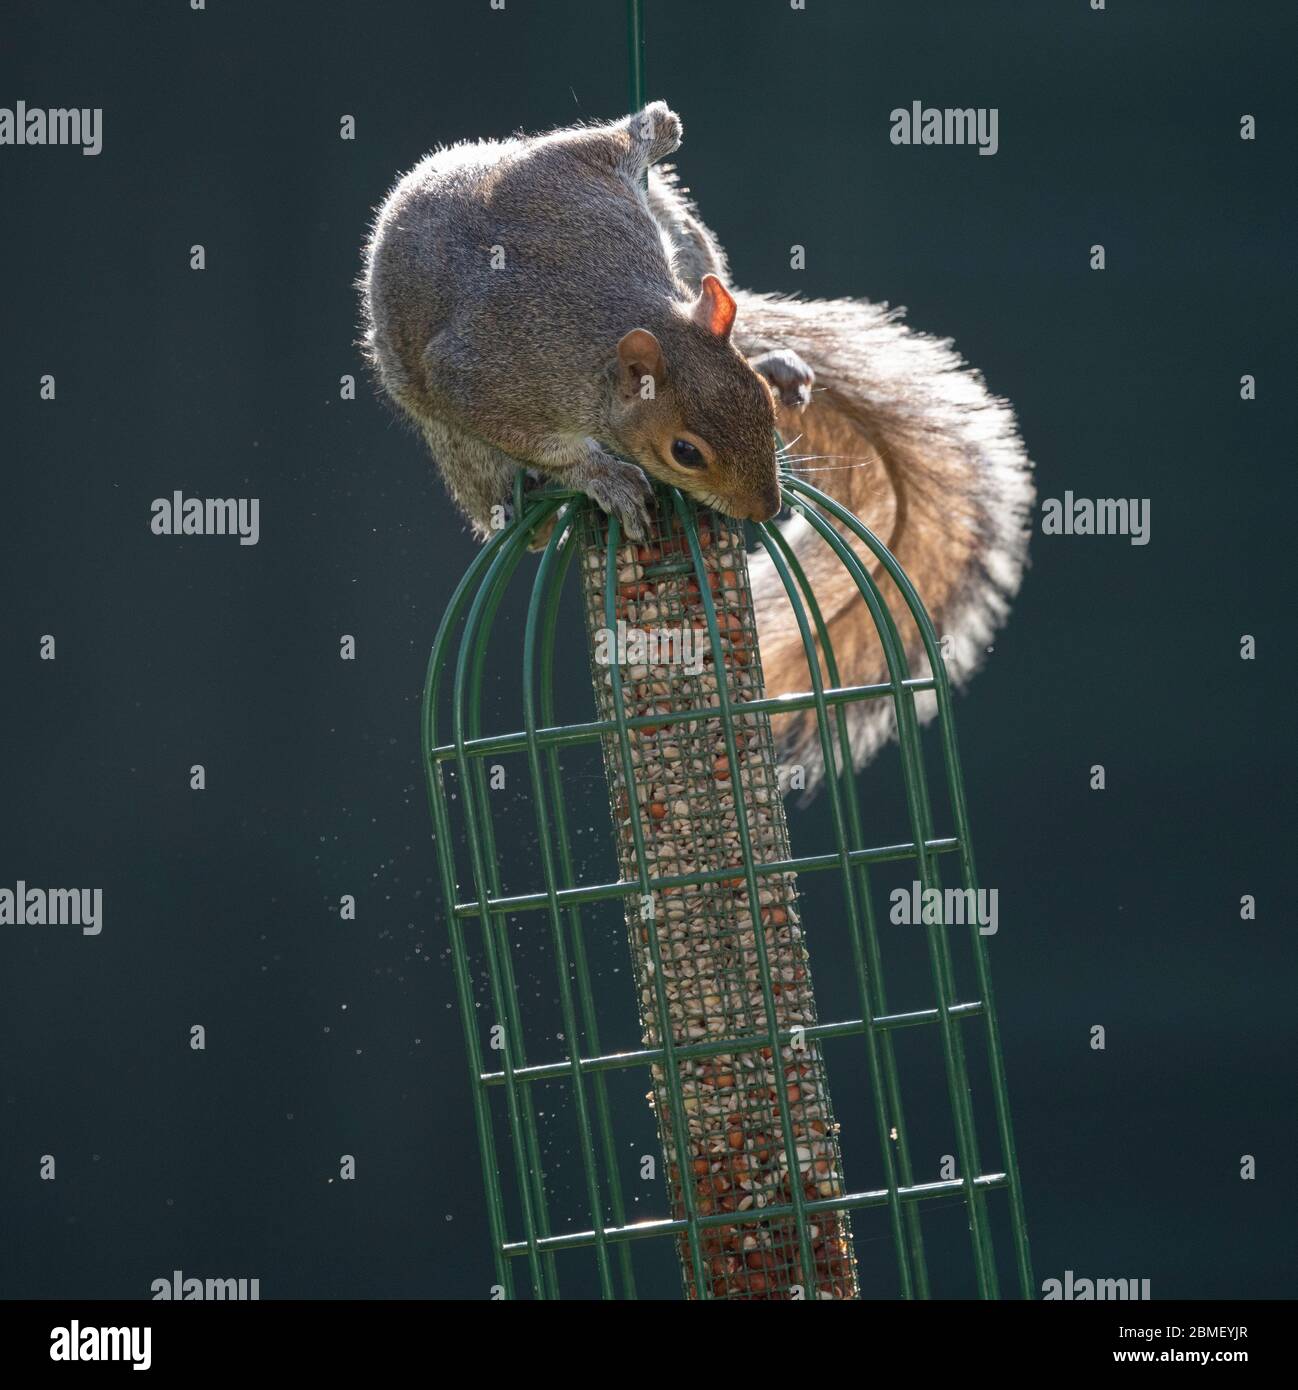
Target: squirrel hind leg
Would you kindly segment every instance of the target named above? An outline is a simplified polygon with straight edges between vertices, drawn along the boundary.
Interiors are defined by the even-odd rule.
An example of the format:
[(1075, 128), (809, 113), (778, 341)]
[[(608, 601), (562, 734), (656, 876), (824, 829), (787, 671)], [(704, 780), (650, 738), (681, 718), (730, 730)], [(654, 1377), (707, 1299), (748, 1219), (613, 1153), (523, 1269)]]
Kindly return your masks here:
[(625, 127), (630, 138), (626, 154), (620, 162), (624, 172), (634, 180), (639, 180), (646, 172), (648, 167), (676, 151), (680, 146), (683, 134), (681, 118), (660, 100), (649, 103), (640, 111), (625, 117)]
[(781, 405), (800, 409), (810, 403), (815, 379), (814, 371), (799, 354), (790, 349), (775, 349), (749, 359), (749, 365), (769, 382)]

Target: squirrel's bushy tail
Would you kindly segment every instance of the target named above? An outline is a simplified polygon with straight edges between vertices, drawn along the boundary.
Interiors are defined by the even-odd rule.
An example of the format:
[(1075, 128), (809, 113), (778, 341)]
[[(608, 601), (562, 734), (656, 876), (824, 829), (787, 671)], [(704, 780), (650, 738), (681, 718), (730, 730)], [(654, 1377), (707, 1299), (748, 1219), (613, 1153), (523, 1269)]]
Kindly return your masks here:
[[(910, 330), (900, 321), (901, 311), (853, 300), (812, 301), (738, 291), (737, 346), (749, 357), (776, 348), (793, 349), (816, 371), (811, 405), (787, 414), (781, 425), (793, 462), (790, 469), (858, 515), (886, 545), (907, 573), (933, 620), (951, 678), (958, 685), (976, 671), (1017, 590), (1026, 561), (1030, 512), (1035, 494), (1028, 461), (1009, 405), (993, 396), (948, 343)], [(782, 524), (820, 604), (843, 684), (886, 682), (889, 674), (875, 626), (848, 570), (804, 519), (796, 516)], [(758, 552), (751, 565), (763, 665), (769, 695), (808, 690), (811, 685), (805, 650), (782, 583), (766, 553)], [(824, 765), (814, 709), (776, 719), (783, 760), (804, 766), (808, 789), (820, 780)], [(896, 732), (891, 700), (882, 699), (847, 705), (854, 764), (859, 768)], [(915, 625), (894, 586), (864, 545), (852, 545), (887, 599), (907, 654), (911, 676), (931, 674)], [(921, 719), (932, 718), (936, 698), (926, 693), (916, 701)]]

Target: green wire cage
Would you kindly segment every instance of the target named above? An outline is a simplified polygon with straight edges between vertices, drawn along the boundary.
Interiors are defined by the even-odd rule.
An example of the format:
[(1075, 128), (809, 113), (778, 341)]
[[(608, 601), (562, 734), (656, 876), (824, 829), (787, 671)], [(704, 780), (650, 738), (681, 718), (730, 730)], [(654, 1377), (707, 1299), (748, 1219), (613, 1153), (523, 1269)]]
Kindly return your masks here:
[[(432, 647), (422, 709), (423, 752), (487, 1197), (497, 1297), (664, 1293), (664, 1267), (641, 1252), (674, 1249), (687, 1298), (781, 1299), (933, 1296), (924, 1212), (958, 1203), (967, 1218), (967, 1255), (949, 1290), (996, 1298), (1008, 1278), (1026, 1298), (1034, 1288), (985, 943), (977, 927), (950, 929), (937, 917), (911, 929), (924, 939), (931, 1006), (890, 1013), (875, 877), (901, 864), (924, 890), (941, 889), (943, 863), (955, 865), (962, 890), (977, 888), (947, 675), (928, 614), (892, 555), (857, 518), (801, 478), (784, 478), (785, 497), (849, 572), (888, 661), (887, 683), (844, 686), (822, 613), (799, 560), (776, 524), (742, 526), (671, 491), (658, 492), (649, 538), (624, 544), (617, 523), (572, 492), (524, 492), (520, 474), (513, 520), (484, 546), (455, 592)], [(906, 831), (897, 843), (869, 844), (861, 795), (872, 779), (853, 774), (846, 710), (865, 700), (889, 700), (896, 718)], [(792, 853), (771, 721), (794, 709), (815, 711), (833, 845)], [(749, 578), (749, 556), (760, 546), (777, 572), (808, 661), (809, 689), (797, 696), (765, 697)], [(935, 1037), (933, 1084), (909, 1091), (911, 1108), (931, 1113), (939, 1070), (950, 1153), (919, 1162), (903, 1106), (903, 1037)], [(560, 617), (574, 595), (583, 607), (596, 717), (561, 723), (557, 688), (572, 696), (571, 665), (556, 650), (578, 625)], [(850, 1000), (849, 1017), (821, 1022), (811, 988), (809, 940), (848, 955), (852, 967), (822, 980)], [(628, 1171), (622, 1128), (636, 1128), (644, 1101), (627, 1104), (627, 1083), (649, 1091), (663, 1158)], [(500, 615), (528, 549), (541, 547), (517, 643), (500, 642)], [(932, 676), (912, 677), (883, 581), (915, 623)], [(594, 775), (611, 813), (602, 864), (580, 819)], [(522, 702), (514, 732), (484, 730), (485, 698), (504, 684)], [(936, 756), (927, 766), (915, 699), (936, 700)], [(976, 1068), (990, 1090), (992, 1122), (980, 1136), (970, 1084)], [(878, 1178), (863, 1187), (848, 1182), (849, 1138)], [(562, 759), (599, 752), (603, 766), (575, 783)], [(659, 650), (633, 650), (623, 639), (645, 630), (676, 636)], [(491, 653), (504, 646), (517, 678), (487, 681)], [(936, 772), (952, 824), (938, 836), (930, 786)], [(550, 1000), (543, 1001), (530, 955), (544, 939)], [(501, 796), (508, 759), (522, 767), (526, 793)], [(606, 961), (615, 935), (631, 975), (592, 961), (596, 943)], [(665, 1207), (653, 1216), (629, 1216), (649, 1189)], [(638, 1038), (613, 1048), (600, 1038), (634, 1026)], [(986, 1168), (980, 1156), (993, 1129), (999, 1163)], [(943, 1276), (954, 1275), (948, 1226), (941, 1254)], [(828, 1091), (831, 1070), (839, 1083), (840, 1124)], [(958, 988), (956, 941), (971, 984)], [(503, 864), (532, 881), (506, 885)], [(627, 928), (610, 935), (610, 906)]]

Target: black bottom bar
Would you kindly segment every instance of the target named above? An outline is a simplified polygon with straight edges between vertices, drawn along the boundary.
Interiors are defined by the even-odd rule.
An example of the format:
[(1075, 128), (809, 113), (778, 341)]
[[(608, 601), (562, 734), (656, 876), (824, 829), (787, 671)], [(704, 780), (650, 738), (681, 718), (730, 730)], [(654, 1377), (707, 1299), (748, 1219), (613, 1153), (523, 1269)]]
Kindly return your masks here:
[[(30, 1371), (48, 1383), (49, 1368), (75, 1364), (95, 1367), (79, 1384), (117, 1373), (132, 1376), (132, 1348), (141, 1361), (147, 1346), (148, 1375), (175, 1385), (178, 1376), (200, 1373), (200, 1383), (210, 1383), (214, 1375), (266, 1370), (321, 1374), (321, 1384), (342, 1384), (350, 1374), (385, 1380), (391, 1368), (411, 1364), (432, 1375), (478, 1350), (473, 1341), (480, 1330), (495, 1337), (518, 1316), (536, 1316), (534, 1343), (515, 1344), (509, 1355), (514, 1367), (529, 1355), (557, 1370), (551, 1337), (572, 1316), (557, 1305), (529, 1314), (489, 1306), (466, 1321), (464, 1306), (409, 1302), (314, 1302), (176, 1303), (140, 1302), (19, 1302), (0, 1305), (0, 1344), (6, 1381), (27, 1384), (12, 1373)], [(1009, 1367), (1042, 1378), (1149, 1365), (1276, 1367), (1291, 1362), (1295, 1343), (1292, 1303), (1099, 1301), (1098, 1302), (889, 1304), (887, 1330), (879, 1342), (877, 1312), (842, 1305), (820, 1312), (838, 1328), (872, 1329), (872, 1359), (901, 1371), (994, 1370)], [(802, 1342), (771, 1331), (768, 1312), (751, 1325), (772, 1351)], [(701, 1318), (745, 1319), (741, 1306), (731, 1305), (724, 1312), (693, 1309), (685, 1314), (695, 1335)], [(623, 1304), (628, 1337), (643, 1329), (643, 1315)], [(128, 1360), (88, 1361), (91, 1350), (124, 1351)], [(442, 1316), (454, 1317), (454, 1346), (440, 1333)], [(619, 1313), (616, 1304), (601, 1311), (603, 1335)], [(480, 1370), (489, 1376), (497, 1367), (487, 1342)], [(51, 1359), (51, 1348), (64, 1353), (76, 1345), (77, 1361)], [(100, 1329), (133, 1329), (137, 1335), (105, 1338)], [(808, 1308), (790, 1310), (790, 1319), (817, 1315)]]

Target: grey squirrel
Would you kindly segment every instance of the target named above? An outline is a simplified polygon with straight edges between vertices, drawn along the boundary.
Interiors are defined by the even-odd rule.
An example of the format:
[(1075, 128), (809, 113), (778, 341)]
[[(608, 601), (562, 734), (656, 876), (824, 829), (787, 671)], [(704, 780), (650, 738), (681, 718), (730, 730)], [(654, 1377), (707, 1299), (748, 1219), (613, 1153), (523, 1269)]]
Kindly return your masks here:
[[(649, 168), (679, 147), (683, 125), (663, 102), (618, 120), (503, 141), (467, 142), (436, 150), (397, 182), (376, 215), (361, 274), (365, 353), (386, 392), (422, 431), (456, 501), (483, 538), (507, 516), (519, 465), (584, 492), (619, 520), (633, 540), (642, 535), (649, 475), (731, 516), (768, 521), (782, 508), (774, 432), (777, 425), (796, 450), (792, 467), (863, 519), (897, 557), (928, 608), (956, 683), (973, 674), (1023, 574), (1034, 488), (1012, 413), (945, 342), (908, 330), (895, 310), (856, 300), (811, 301), (730, 289), (726, 256), (671, 173)], [(887, 681), (883, 651), (849, 572), (797, 516), (783, 524), (816, 593), (845, 684)], [(805, 650), (774, 566), (761, 550), (749, 556), (763, 667), (771, 696), (810, 688)], [(848, 705), (853, 760), (859, 768), (895, 730), (890, 700)], [(777, 719), (783, 758), (805, 766), (810, 787), (820, 772), (821, 755), (814, 710)], [(882, 582), (915, 675), (929, 672), (916, 631), (891, 583)], [(922, 719), (936, 708), (930, 694), (918, 702)], [(854, 542), (876, 579), (878, 562)]]

